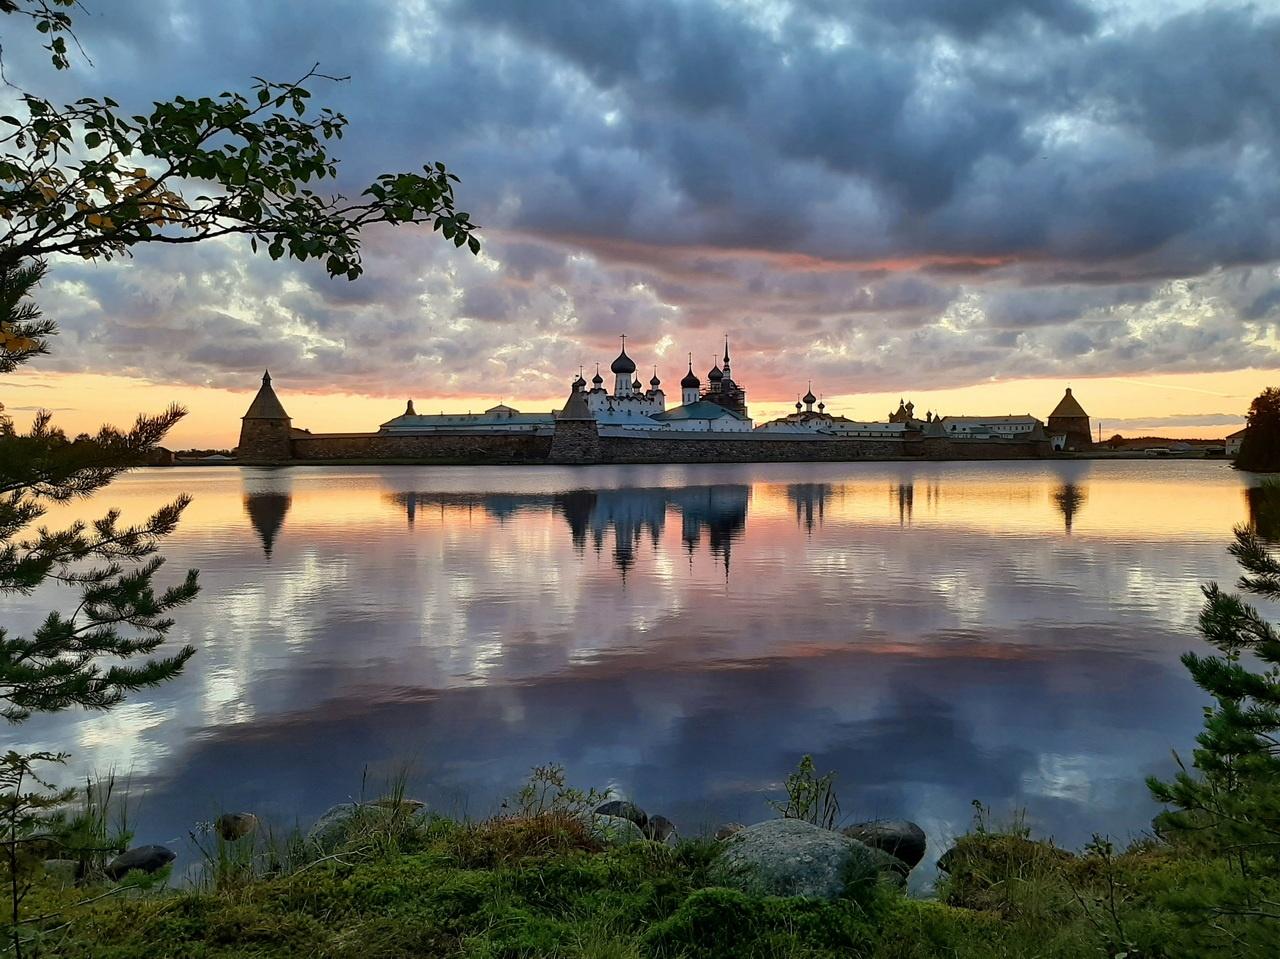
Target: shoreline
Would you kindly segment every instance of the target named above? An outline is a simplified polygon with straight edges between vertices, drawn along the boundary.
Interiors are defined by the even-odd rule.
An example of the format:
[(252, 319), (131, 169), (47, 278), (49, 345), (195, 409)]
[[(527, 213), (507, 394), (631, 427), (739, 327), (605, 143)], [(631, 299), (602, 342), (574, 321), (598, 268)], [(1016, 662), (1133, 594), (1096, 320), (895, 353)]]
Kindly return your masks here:
[(729, 460), (696, 462), (657, 459), (641, 463), (630, 461), (623, 463), (563, 463), (514, 461), (502, 462), (486, 459), (444, 458), (331, 458), (311, 460), (294, 460), (277, 463), (243, 462), (234, 459), (221, 461), (180, 460), (167, 464), (147, 464), (142, 468), (203, 467), (231, 467), (284, 468), (296, 466), (346, 467), (353, 466), (414, 466), (521, 467), (529, 466), (584, 467), (606, 465), (740, 465), (790, 463), (818, 463), (827, 465), (865, 463), (893, 463), (898, 462), (925, 463), (1038, 462), (1132, 460), (1157, 462), (1171, 460), (1197, 460), (1232, 463), (1231, 458), (1194, 451), (1161, 454), (1123, 451), (1088, 453), (1061, 453), (1048, 457), (1009, 456), (1005, 457), (986, 456), (977, 458), (912, 456), (881, 457), (871, 456), (853, 458), (846, 460), (803, 459), (779, 460)]

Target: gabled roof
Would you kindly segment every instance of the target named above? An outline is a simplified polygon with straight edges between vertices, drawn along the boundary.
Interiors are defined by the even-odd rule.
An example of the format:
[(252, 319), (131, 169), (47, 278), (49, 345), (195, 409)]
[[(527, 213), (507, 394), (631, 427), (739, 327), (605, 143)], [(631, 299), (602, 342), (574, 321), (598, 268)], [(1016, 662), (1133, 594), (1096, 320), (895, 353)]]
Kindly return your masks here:
[(1249, 429), (1246, 427), (1227, 435), (1226, 439), (1243, 439)]
[[(497, 412), (516, 414), (520, 411), (507, 405), (501, 403), (484, 411), (486, 413), (499, 413)], [(581, 382), (585, 384), (585, 380)]]
[(269, 371), (264, 371), (262, 385), (243, 418), (244, 419), (286, 419), (290, 418), (272, 388)]
[(1067, 388), (1063, 398), (1051, 413), (1049, 417), (1078, 417), (1087, 418), (1088, 416), (1079, 403), (1073, 396), (1071, 388)]
[(672, 408), (661, 413), (653, 414), (652, 418), (659, 421), (673, 421), (697, 419), (713, 420), (726, 417), (743, 421), (748, 418), (736, 412), (709, 401), (701, 400), (694, 403)]

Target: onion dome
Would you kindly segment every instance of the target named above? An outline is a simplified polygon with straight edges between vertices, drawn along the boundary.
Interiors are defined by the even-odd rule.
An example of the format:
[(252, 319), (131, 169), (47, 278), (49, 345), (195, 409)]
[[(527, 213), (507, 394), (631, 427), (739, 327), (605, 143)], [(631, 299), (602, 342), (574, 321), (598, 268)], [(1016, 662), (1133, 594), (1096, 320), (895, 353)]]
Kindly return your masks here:
[(581, 374), (573, 381), (572, 385), (574, 389), (583, 389), (586, 385), (586, 381)]
[(799, 399), (795, 404), (796, 411), (799, 412), (802, 410), (802, 404)]
[(688, 372), (682, 379), (680, 384), (682, 388), (699, 388), (701, 384), (699, 378), (693, 373), (690, 359)]
[(591, 381), (596, 387), (600, 387), (605, 382), (599, 371), (599, 366), (597, 363), (595, 374)]
[(825, 403), (823, 402), (819, 402), (817, 407), (820, 412), (824, 411), (825, 409)]
[(805, 404), (810, 405), (816, 402), (817, 398), (813, 395), (811, 389), (804, 395), (802, 399)]
[(632, 389), (638, 391), (642, 389), (642, 384), (637, 377), (632, 383)]
[(722, 381), (724, 374), (716, 363), (708, 374), (708, 379), (712, 382), (717, 382)]
[(650, 381), (650, 386), (656, 389), (660, 386), (660, 380), (656, 373), (656, 369), (654, 374)]
[(632, 374), (637, 370), (634, 362), (625, 352), (625, 347), (611, 365), (611, 371), (615, 374)]

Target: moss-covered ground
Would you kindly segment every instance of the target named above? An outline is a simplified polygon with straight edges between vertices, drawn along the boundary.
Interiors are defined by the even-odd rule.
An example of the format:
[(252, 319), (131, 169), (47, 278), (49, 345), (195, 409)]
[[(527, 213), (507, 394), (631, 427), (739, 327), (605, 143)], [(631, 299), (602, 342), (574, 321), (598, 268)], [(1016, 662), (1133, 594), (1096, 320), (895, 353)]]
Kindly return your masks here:
[(45, 916), (45, 931), (27, 953), (93, 959), (256, 957), (260, 959), (434, 957), (629, 959), (641, 957), (705, 957), (711, 959), (858, 957), (913, 959), (928, 957), (1175, 957), (1276, 955), (1280, 942), (1246, 918), (1199, 915), (1184, 902), (1186, 890), (1229, 880), (1226, 866), (1167, 845), (1146, 842), (1118, 854), (1102, 844), (1075, 855), (1012, 832), (964, 836), (946, 859), (949, 871), (930, 900), (913, 899), (884, 887), (832, 902), (754, 897), (712, 885), (717, 843), (697, 840), (670, 846), (645, 841), (608, 850), (564, 817), (540, 814), (468, 826), (417, 815), (397, 825), (393, 835), (368, 830), (327, 855), (284, 862), (231, 851), (210, 862), (208, 881), (193, 889), (133, 889), (84, 904), (106, 889), (41, 885), (28, 896), (24, 913)]

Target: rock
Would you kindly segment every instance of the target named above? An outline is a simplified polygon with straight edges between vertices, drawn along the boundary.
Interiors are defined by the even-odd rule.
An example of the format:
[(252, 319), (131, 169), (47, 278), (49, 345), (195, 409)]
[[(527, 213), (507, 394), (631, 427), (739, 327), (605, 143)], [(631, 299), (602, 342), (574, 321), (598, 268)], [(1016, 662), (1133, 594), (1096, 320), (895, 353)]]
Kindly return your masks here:
[(320, 816), (307, 833), (307, 841), (327, 851), (339, 845), (347, 839), (350, 827), (358, 814), (359, 806), (355, 803), (343, 803), (332, 806)]
[(649, 818), (642, 830), (646, 837), (652, 840), (664, 843), (678, 834), (673, 822), (660, 814)]
[(860, 885), (878, 883), (882, 878), (901, 886), (903, 879), (901, 864), (894, 857), (833, 831), (797, 819), (777, 819), (746, 827), (726, 840), (716, 868), (718, 881), (752, 894), (833, 899), (848, 895)]
[(129, 849), (109, 862), (104, 871), (108, 878), (115, 880), (122, 879), (129, 871), (138, 870), (149, 874), (157, 872), (175, 859), (176, 855), (172, 850), (160, 845), (146, 845)]
[(926, 834), (915, 822), (903, 820), (873, 820), (852, 825), (840, 831), (843, 835), (860, 841), (869, 846), (886, 852), (904, 862), (910, 870), (922, 860), (926, 850)]
[(589, 825), (592, 836), (607, 846), (619, 846), (646, 839), (644, 832), (632, 820), (619, 816), (595, 813), (591, 815)]
[(718, 828), (714, 834), (715, 839), (721, 841), (725, 840), (745, 829), (745, 826), (739, 823), (733, 822), (722, 825)]
[(368, 804), (383, 809), (394, 810), (410, 814), (415, 813), (425, 808), (426, 802), (406, 797), (396, 798), (389, 797), (376, 800)]
[(994, 871), (990, 868), (992, 863), (1000, 864), (1000, 868), (1012, 872), (1028, 871), (1033, 868), (1042, 868), (1042, 862), (1056, 867), (1077, 857), (1071, 852), (1057, 847), (1050, 841), (1038, 841), (1019, 836), (1002, 834), (961, 836), (952, 848), (945, 851), (937, 861), (938, 869), (956, 878), (974, 872), (988, 874)]
[(626, 819), (643, 829), (648, 822), (648, 818), (645, 812), (633, 803), (623, 800), (610, 800), (601, 804), (594, 809), (595, 814), (618, 817)]
[(258, 818), (251, 813), (223, 813), (215, 822), (215, 828), (220, 837), (226, 841), (236, 841), (256, 831), (258, 824)]
[(44, 875), (57, 885), (65, 887), (73, 886), (79, 876), (80, 864), (76, 860), (62, 859), (48, 859), (43, 862)]
[(337, 848), (349, 840), (357, 829), (380, 819), (390, 818), (391, 810), (370, 804), (342, 803), (331, 807), (320, 817), (307, 833), (308, 842), (327, 852)]

